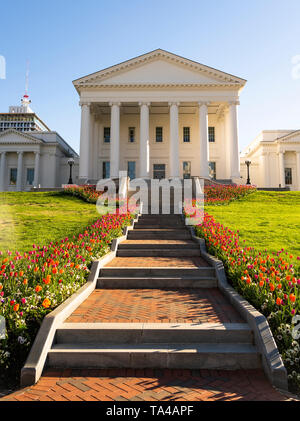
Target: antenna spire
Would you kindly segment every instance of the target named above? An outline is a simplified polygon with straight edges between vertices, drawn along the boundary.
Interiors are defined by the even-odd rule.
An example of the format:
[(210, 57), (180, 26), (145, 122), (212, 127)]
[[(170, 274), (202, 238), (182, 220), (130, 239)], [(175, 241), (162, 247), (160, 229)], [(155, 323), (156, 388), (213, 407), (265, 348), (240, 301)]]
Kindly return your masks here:
[(21, 100), (21, 105), (26, 108), (27, 111), (25, 112), (30, 112), (29, 103), (30, 105), (31, 101), (29, 98), (28, 94), (29, 78), (29, 60), (27, 60), (26, 71), (26, 76), (25, 89), (25, 93), (22, 99)]

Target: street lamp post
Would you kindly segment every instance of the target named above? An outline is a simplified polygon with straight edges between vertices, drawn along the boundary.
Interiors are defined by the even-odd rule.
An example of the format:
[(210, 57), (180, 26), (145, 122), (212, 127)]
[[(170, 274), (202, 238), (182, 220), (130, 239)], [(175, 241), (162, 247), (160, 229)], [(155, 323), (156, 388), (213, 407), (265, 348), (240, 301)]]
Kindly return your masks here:
[(246, 166), (247, 164), (247, 183), (245, 184), (249, 185), (251, 184), (250, 177), (250, 168), (251, 162), (252, 161), (249, 160), (245, 161)]
[(70, 167), (70, 174), (68, 184), (73, 184), (72, 175), (72, 168), (75, 162), (73, 158), (69, 158), (71, 159), (68, 159), (68, 164)]

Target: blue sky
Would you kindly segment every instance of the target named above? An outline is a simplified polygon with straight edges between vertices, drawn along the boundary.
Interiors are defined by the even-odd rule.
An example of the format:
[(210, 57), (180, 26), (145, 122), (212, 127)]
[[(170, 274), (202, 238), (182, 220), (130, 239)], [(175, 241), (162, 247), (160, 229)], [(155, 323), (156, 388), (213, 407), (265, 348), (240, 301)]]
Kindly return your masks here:
[(78, 95), (72, 84), (72, 80), (157, 48), (161, 48), (246, 79), (248, 83), (241, 95), (241, 105), (239, 109), (240, 149), (247, 145), (262, 129), (300, 129), (300, 78), (292, 77), (292, 58), (300, 55), (300, 0), (215, 0), (211, 2), (204, 0), (84, 0), (15, 0), (1, 5), (0, 54), (6, 58), (6, 79), (0, 79), (0, 112), (6, 112), (9, 105), (17, 105), (24, 92), (26, 67), (26, 60), (30, 61), (29, 93), (32, 101), (32, 107), (52, 130), (57, 130), (78, 152), (80, 128), (80, 111)]

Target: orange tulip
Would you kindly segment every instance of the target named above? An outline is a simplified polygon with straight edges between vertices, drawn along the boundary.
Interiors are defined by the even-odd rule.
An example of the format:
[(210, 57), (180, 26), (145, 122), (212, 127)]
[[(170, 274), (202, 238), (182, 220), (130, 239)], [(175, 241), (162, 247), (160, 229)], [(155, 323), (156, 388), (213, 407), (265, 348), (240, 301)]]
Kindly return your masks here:
[(38, 285), (37, 285), (35, 289), (36, 292), (40, 292), (42, 289), (42, 287)]
[(289, 296), (291, 302), (294, 303), (295, 303), (296, 299), (296, 296), (293, 294), (291, 294), (290, 297)]
[(51, 301), (50, 300), (46, 298), (46, 300), (45, 298), (42, 304), (44, 308), (49, 308), (50, 304), (51, 306)]

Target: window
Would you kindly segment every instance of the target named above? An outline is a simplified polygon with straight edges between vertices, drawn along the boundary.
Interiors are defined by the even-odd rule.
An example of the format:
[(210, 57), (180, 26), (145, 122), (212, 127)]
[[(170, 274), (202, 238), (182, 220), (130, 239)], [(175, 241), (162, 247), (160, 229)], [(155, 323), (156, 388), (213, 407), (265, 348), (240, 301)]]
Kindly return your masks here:
[(135, 142), (135, 127), (129, 127), (129, 142), (131, 143)]
[(28, 186), (29, 185), (32, 186), (34, 181), (34, 168), (27, 168), (26, 178), (26, 182)]
[(288, 185), (292, 185), (292, 169), (290, 168), (285, 168), (285, 184)]
[(183, 142), (187, 143), (190, 142), (190, 127), (183, 127)]
[(165, 164), (154, 164), (153, 167), (153, 178), (156, 179), (165, 179)]
[(104, 127), (104, 143), (110, 143), (110, 127)]
[(17, 168), (11, 168), (10, 171), (10, 185), (16, 185), (17, 179)]
[(216, 178), (216, 163), (214, 162), (209, 162), (209, 174), (211, 178), (215, 180)]
[(184, 163), (183, 161), (183, 179), (187, 179), (191, 178), (191, 162), (189, 162), (185, 161)]
[(134, 161), (128, 161), (127, 172), (128, 172), (128, 176), (130, 179), (131, 180), (136, 178), (136, 162)]
[(156, 142), (160, 143), (163, 142), (163, 127), (156, 127)]
[(110, 178), (110, 162), (108, 161), (104, 162), (103, 163), (103, 175), (102, 173), (103, 179), (107, 179)]
[(215, 142), (215, 127), (208, 127), (208, 138), (209, 142), (213, 142), (211, 143)]

